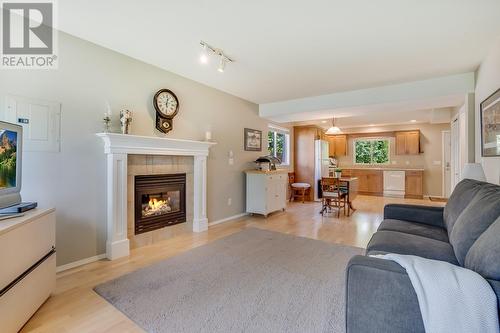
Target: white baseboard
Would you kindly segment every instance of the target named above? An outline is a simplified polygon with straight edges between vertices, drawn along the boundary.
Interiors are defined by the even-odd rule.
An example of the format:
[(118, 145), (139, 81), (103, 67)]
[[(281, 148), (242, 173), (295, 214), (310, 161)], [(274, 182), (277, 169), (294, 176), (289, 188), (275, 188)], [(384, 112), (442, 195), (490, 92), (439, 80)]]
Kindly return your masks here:
[(59, 266), (56, 267), (56, 272), (58, 273), (67, 270), (90, 263), (106, 258), (106, 254), (104, 253), (92, 257), (86, 258), (73, 262)]
[[(56, 272), (60, 272), (74, 268), (80, 266), (100, 260), (106, 258), (106, 254), (104, 253), (92, 257), (86, 258), (73, 262), (59, 266), (56, 267)], [(240, 214), (234, 215), (226, 218), (211, 222), (208, 223), (208, 226), (211, 226), (226, 222), (240, 218), (249, 214), (245, 213), (242, 213)]]
[(235, 215), (226, 218), (210, 222), (208, 224), (209, 227), (215, 225), (226, 222), (240, 218), (244, 216), (248, 215), (248, 213), (243, 213)]

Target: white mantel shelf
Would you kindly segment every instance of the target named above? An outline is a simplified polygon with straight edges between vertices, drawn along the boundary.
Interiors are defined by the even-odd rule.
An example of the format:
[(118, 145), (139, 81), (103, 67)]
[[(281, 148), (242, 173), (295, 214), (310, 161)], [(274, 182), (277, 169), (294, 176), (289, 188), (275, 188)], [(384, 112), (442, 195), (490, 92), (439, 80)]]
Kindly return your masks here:
[(194, 182), (193, 232), (202, 232), (208, 230), (208, 221), (206, 213), (207, 189), (207, 158), (210, 147), (217, 143), (212, 142), (130, 135), (111, 133), (96, 133), (104, 142), (104, 152), (107, 156), (107, 230), (106, 253), (108, 259), (112, 260), (129, 255), (130, 247), (127, 235), (127, 158), (129, 154), (152, 155), (189, 156), (194, 156)]
[(96, 135), (100, 137), (104, 140), (104, 148), (106, 154), (114, 154), (118, 153), (133, 154), (163, 155), (200, 156), (207, 156), (210, 147), (216, 144), (215, 142), (189, 140), (181, 139), (165, 138), (113, 133), (97, 133)]

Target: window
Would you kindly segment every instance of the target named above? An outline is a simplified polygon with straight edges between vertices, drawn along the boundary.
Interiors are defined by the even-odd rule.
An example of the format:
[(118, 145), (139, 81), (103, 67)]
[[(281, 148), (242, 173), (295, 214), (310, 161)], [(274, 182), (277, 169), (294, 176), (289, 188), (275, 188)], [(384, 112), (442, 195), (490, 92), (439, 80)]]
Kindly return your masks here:
[(377, 138), (375, 139), (358, 139), (354, 141), (354, 164), (385, 164), (389, 163), (389, 139), (385, 138)]
[(282, 165), (289, 165), (289, 159), (290, 153), (289, 149), (290, 143), (289, 145), (290, 138), (289, 131), (286, 129), (273, 126), (269, 126), (268, 137), (268, 154), (278, 158), (282, 161)]

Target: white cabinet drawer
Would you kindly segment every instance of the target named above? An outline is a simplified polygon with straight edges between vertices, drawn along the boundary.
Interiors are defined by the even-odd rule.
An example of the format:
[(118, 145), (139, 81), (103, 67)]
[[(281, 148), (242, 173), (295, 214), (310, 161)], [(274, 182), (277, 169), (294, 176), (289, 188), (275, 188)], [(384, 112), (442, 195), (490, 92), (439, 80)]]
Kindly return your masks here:
[(0, 332), (11, 333), (18, 332), (25, 323), (36, 311), (50, 295), (55, 286), (56, 264), (56, 255), (53, 254), (0, 297)]
[(29, 221), (22, 225), (14, 229), (0, 235), (0, 267), (3, 267), (0, 271), (0, 289), (5, 287), (33, 265), (49, 252), (55, 244), (55, 213), (51, 212), (36, 219), (36, 221)]

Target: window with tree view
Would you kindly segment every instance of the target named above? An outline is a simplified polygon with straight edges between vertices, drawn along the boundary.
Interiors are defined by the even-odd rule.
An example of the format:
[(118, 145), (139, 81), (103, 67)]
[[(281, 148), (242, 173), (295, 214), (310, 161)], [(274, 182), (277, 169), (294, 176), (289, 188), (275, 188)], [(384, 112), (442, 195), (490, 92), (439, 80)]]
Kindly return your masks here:
[(354, 141), (354, 164), (385, 164), (389, 163), (389, 139), (359, 139)]
[(289, 165), (289, 134), (284, 131), (275, 129), (270, 127), (268, 134), (268, 151), (269, 155), (271, 155), (280, 159), (284, 165)]

